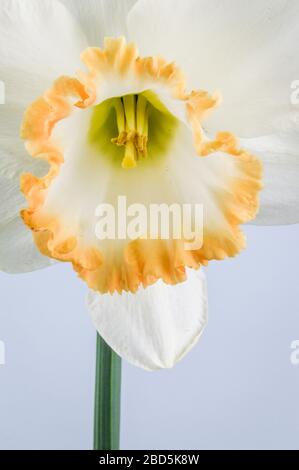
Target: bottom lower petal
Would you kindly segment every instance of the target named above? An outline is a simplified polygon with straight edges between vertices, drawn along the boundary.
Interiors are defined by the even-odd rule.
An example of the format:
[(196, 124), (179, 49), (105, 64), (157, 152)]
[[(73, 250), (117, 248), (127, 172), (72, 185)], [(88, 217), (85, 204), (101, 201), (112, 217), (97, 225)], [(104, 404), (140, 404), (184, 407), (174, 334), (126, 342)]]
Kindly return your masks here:
[(200, 337), (207, 323), (207, 291), (205, 277), (202, 270), (194, 271), (188, 268), (188, 280), (175, 286), (169, 286), (160, 280), (155, 284), (145, 289), (141, 288), (134, 294), (127, 292), (103, 295), (90, 291), (88, 297), (88, 306), (94, 325), (101, 336), (114, 351), (132, 364), (147, 370), (153, 370), (172, 367), (188, 353)]

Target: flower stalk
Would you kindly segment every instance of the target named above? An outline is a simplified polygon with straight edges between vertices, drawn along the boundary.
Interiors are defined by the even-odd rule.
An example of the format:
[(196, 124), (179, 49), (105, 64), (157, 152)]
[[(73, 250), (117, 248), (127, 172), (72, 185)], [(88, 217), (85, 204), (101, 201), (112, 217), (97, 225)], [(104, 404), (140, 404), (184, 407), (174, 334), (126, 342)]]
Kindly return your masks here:
[(94, 450), (119, 450), (120, 436), (120, 412), (121, 390), (121, 359), (105, 342), (97, 333), (96, 362), (95, 401), (94, 416)]

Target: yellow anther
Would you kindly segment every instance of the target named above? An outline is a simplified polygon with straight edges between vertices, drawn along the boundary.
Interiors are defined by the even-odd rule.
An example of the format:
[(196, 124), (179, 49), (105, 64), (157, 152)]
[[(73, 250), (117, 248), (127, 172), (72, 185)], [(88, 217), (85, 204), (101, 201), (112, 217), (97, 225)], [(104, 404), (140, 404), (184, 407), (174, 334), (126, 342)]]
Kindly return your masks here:
[(126, 144), (127, 140), (127, 133), (126, 131), (122, 131), (119, 135), (118, 137), (111, 139), (111, 141), (112, 143), (117, 145), (118, 146), (122, 146)]
[(135, 145), (138, 151), (138, 155), (139, 155), (142, 157), (146, 157), (147, 155), (147, 141), (148, 141), (147, 137), (143, 135), (137, 134), (136, 137), (135, 141)]

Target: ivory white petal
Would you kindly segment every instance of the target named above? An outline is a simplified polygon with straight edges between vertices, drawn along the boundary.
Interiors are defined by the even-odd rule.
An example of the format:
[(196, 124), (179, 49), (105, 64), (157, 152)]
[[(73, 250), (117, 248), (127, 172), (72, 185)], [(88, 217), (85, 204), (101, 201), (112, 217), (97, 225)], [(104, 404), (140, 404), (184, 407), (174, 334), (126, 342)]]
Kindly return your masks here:
[(1, 79), (5, 84), (6, 88), (7, 102), (22, 104), (26, 106), (44, 92), (58, 76), (66, 74), (74, 75), (80, 66), (80, 54), (88, 44), (86, 39), (78, 23), (65, 6), (55, 0), (32, 0), (28, 1), (20, 0), (1, 0), (0, 17), (0, 61)]
[(260, 208), (259, 213), (253, 223), (264, 225), (278, 225), (299, 223), (299, 134), (291, 133), (293, 134), (275, 135), (262, 137), (254, 139), (244, 139), (241, 144), (261, 159), (264, 166), (264, 189), (261, 193)]
[(31, 0), (27, 2), (20, 0), (2, 0), (0, 11), (0, 76), (5, 92), (5, 102), (0, 104), (0, 193), (1, 203), (0, 242), (0, 269), (9, 272), (24, 272), (41, 268), (49, 265), (51, 261), (39, 254), (32, 241), (32, 236), (19, 217), (19, 210), (25, 206), (25, 201), (20, 192), (19, 178), (21, 173), (28, 171), (39, 174), (41, 170), (41, 163), (29, 157), (20, 138), (20, 127), (24, 111), (29, 104), (48, 88), (52, 81), (58, 76), (64, 73), (74, 74), (79, 65), (79, 54), (86, 47), (87, 42), (76, 21), (64, 6), (55, 0)]
[(117, 37), (123, 35), (127, 35), (127, 27), (126, 22), (127, 14), (132, 6), (136, 3), (136, 0), (60, 0), (76, 17), (80, 23), (88, 39), (90, 46), (95, 46), (100, 47), (103, 43), (104, 36), (110, 36)]
[(36, 248), (32, 240), (32, 235), (24, 225), (24, 224), (20, 217), (14, 217), (6, 224), (0, 228), (0, 270), (12, 274), (24, 273), (42, 269), (53, 264), (54, 261), (41, 255)]
[(195, 345), (202, 333), (207, 323), (207, 294), (205, 278), (202, 271), (194, 271), (188, 270), (188, 280), (175, 286), (169, 286), (160, 281), (150, 287), (142, 288), (135, 294), (129, 293), (100, 295), (90, 290), (88, 297), (88, 306), (92, 320), (98, 332), (112, 349), (122, 357), (131, 363), (147, 370), (170, 368), (187, 354), (190, 349)]
[(128, 22), (131, 39), (136, 40), (143, 54), (150, 55), (157, 53), (172, 60), (176, 60), (186, 73), (190, 85), (195, 88), (202, 88), (210, 91), (220, 90), (223, 96), (223, 104), (207, 123), (211, 131), (229, 129), (241, 137), (254, 137), (271, 134), (281, 127), (285, 129), (294, 126), (299, 109), (291, 105), (290, 97), (292, 92), (291, 83), (298, 78), (299, 60), (296, 45), (299, 39), (299, 4), (297, 0), (253, 0), (249, 1), (231, 0), (165, 0), (158, 2), (154, 0), (140, 0), (129, 14)]
[[(1, 200), (0, 211), (0, 270), (10, 273), (18, 273), (31, 271), (49, 266), (51, 264), (51, 260), (41, 255), (35, 246), (32, 239), (32, 235), (24, 224), (20, 217), (19, 212), (25, 205), (25, 201), (20, 191), (19, 174), (24, 170), (33, 172), (36, 174), (44, 172), (41, 164), (26, 156), (21, 160), (22, 150), (22, 143), (17, 139), (4, 139), (3, 134), (1, 140), (2, 147), (0, 151), (0, 196)], [(4, 123), (4, 116), (0, 106), (0, 120)]]

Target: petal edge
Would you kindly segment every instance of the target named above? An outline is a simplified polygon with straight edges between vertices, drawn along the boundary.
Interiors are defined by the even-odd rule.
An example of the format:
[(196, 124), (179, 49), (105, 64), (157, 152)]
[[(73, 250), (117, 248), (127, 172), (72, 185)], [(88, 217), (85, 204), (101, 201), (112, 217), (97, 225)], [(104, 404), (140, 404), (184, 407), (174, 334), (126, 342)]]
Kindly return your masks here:
[(109, 346), (118, 354), (132, 364), (149, 371), (172, 367), (185, 356), (196, 343), (201, 335), (207, 323), (207, 291), (205, 277), (202, 270), (196, 271), (188, 270), (188, 280), (175, 286), (170, 286), (160, 281), (146, 289), (142, 288), (135, 294), (123, 292), (121, 295), (116, 293), (112, 295), (108, 294), (101, 295), (90, 290), (88, 297), (88, 306), (94, 326)]

